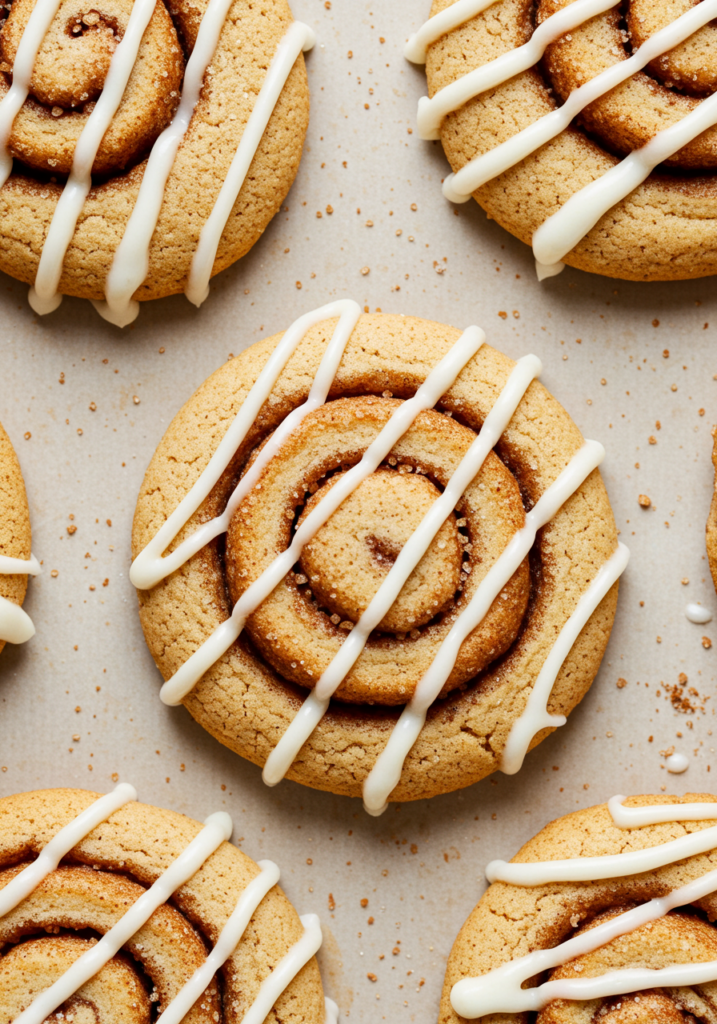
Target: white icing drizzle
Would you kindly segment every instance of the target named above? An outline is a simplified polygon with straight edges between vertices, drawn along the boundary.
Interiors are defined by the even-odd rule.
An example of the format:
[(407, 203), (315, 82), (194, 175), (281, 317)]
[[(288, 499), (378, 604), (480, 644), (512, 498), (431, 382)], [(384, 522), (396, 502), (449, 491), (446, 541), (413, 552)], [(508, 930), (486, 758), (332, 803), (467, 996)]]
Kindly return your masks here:
[[(36, 632), (34, 625), (26, 612), (18, 605), (4, 597), (0, 596), (0, 641), (20, 644), (28, 641)], [(0, 575), (30, 575), (35, 576), (41, 574), (42, 570), (36, 557), (32, 554), (29, 560), (0, 555)]]
[(312, 49), (316, 36), (310, 26), (294, 21), (280, 43), (272, 61), (237, 150), (211, 213), (203, 227), (192, 261), (185, 293), (188, 299), (198, 307), (208, 296), (210, 278), (220, 240), (269, 120), (299, 53)]
[(155, 9), (156, 0), (135, 0), (123, 37), (113, 55), (101, 94), (78, 139), (73, 156), (72, 169), (54, 212), (43, 248), (34, 287), (29, 291), (29, 302), (34, 311), (40, 315), (50, 313), (61, 304), (62, 298), (58, 291), (65, 255), (75, 231), (79, 217), (92, 184), (91, 171), (101, 142), (122, 100), (126, 86), (134, 67), (143, 35)]
[[(669, 25), (657, 32), (639, 47), (631, 57), (608, 68), (571, 93), (563, 105), (547, 114), (502, 144), (472, 160), (458, 172), (447, 177), (443, 187), (444, 196), (455, 202), (467, 201), (475, 190), (521, 161), (565, 130), (570, 124), (587, 106), (624, 82), (645, 67), (650, 62), (684, 41), (717, 16), (717, 0), (704, 0), (697, 6), (692, 8)], [(550, 265), (540, 264), (540, 274), (552, 269)]]
[(417, 121), (421, 139), (432, 140), (440, 138), (439, 129), (444, 117), (464, 105), (474, 97), (497, 86), (527, 70), (541, 60), (547, 47), (561, 37), (586, 21), (616, 6), (617, 0), (575, 0), (566, 7), (547, 18), (535, 30), (530, 40), (521, 46), (470, 72), (441, 89), (430, 99), (424, 97), (419, 100)]
[(665, 764), (667, 771), (673, 774), (681, 774), (686, 771), (689, 766), (689, 758), (683, 753), (677, 752), (667, 757)]
[(49, 843), (45, 846), (36, 859), (11, 880), (0, 892), (0, 917), (5, 916), (17, 906), (53, 871), (58, 867), (61, 859), (65, 856), (96, 827), (104, 822), (116, 811), (127, 804), (137, 799), (136, 790), (130, 784), (120, 783), (111, 793), (99, 798), (57, 833)]
[[(139, 312), (139, 303), (132, 297), (146, 277), (149, 269), (149, 246), (158, 220), (167, 180), (181, 142), (187, 131), (200, 95), (206, 70), (213, 57), (232, 0), (211, 0), (201, 22), (196, 42), (187, 65), (179, 107), (171, 123), (159, 137), (152, 148), (135, 206), (113, 261), (105, 286), (106, 302), (94, 302), (95, 308), (107, 320), (122, 328), (133, 321)], [(314, 31), (301, 23), (293, 23), (278, 48), (263, 84), (224, 185), (232, 178), (233, 186), (241, 175), (236, 191), (215, 240), (212, 265), (220, 237), (269, 119), (298, 53), (314, 45)], [(200, 304), (207, 295), (208, 276), (203, 295), (196, 304)], [(243, 172), (234, 168), (237, 161)]]
[[(157, 533), (132, 563), (129, 580), (139, 589), (150, 589), (177, 569), (212, 540), (227, 530), (235, 509), (254, 486), (260, 474), (290, 434), (308, 413), (324, 403), (346, 345), (361, 314), (361, 308), (352, 300), (338, 300), (302, 316), (289, 327), (270, 356), (210, 461), (190, 490)], [(233, 493), (222, 515), (201, 526), (170, 555), (162, 555), (210, 493), (248, 433), (289, 359), (312, 326), (335, 316), (339, 320), (314, 379), (307, 401), (293, 411), (277, 429)]]
[[(572, 196), (536, 230), (532, 242), (537, 274), (541, 281), (563, 271), (563, 259), (613, 206), (628, 196), (663, 162), (717, 122), (717, 93), (702, 102), (677, 123), (657, 133), (652, 140)], [(630, 57), (606, 69), (584, 85), (574, 90), (563, 104), (500, 145), (468, 162), (461, 170), (446, 177), (442, 194), (452, 202), (466, 202), (478, 188), (523, 160), (565, 130), (583, 109), (643, 69), (647, 64), (685, 41), (717, 16), (717, 0), (704, 0), (650, 37)], [(418, 109), (418, 126), (422, 139), (438, 139), (442, 119), (478, 95), (504, 83), (539, 62), (547, 46), (581, 24), (615, 6), (617, 0), (576, 0), (540, 24), (527, 43), (472, 71), (440, 90), (432, 99), (421, 98)], [(456, 14), (439, 35), (468, 21), (475, 14)], [(439, 38), (426, 31), (426, 46)], [(430, 19), (417, 34), (419, 38), (434, 19)], [(460, 5), (455, 4), (442, 13), (446, 15)]]
[[(202, 19), (196, 43), (187, 66), (180, 105), (171, 123), (153, 145), (136, 203), (106, 281), (106, 301), (92, 303), (106, 320), (122, 327), (136, 319), (140, 305), (132, 297), (147, 275), (149, 264), (149, 246), (158, 219), (167, 179), (199, 98), (206, 69), (213, 57), (232, 0), (211, 0)], [(63, 299), (58, 290), (65, 256), (92, 184), (91, 171), (100, 144), (120, 104), (137, 56), (142, 37), (154, 10), (157, 0), (136, 0), (123, 37), (112, 58), (103, 90), (76, 144), (71, 173), (54, 212), (42, 252), (35, 284), (29, 291), (30, 306), (41, 316), (57, 309)], [(273, 111), (299, 53), (311, 49), (316, 41), (312, 28), (300, 22), (293, 22), (278, 46), (213, 209), (201, 232), (191, 266), (185, 294), (197, 306), (204, 301), (221, 237)], [(37, 0), (18, 45), (11, 88), (0, 103), (0, 188), (11, 174), (13, 161), (7, 147), (14, 120), (28, 96), (33, 68), (42, 42), (59, 8), (61, 0)]]
[(415, 33), (410, 37), (404, 48), (404, 56), (413, 63), (422, 64), (426, 63), (428, 47), (444, 35), (464, 24), (494, 4), (498, 0), (459, 0), (431, 18)]
[[(657, 970), (638, 968), (613, 971), (596, 978), (554, 980), (533, 988), (521, 987), (531, 978), (593, 951), (645, 924), (663, 917), (671, 910), (696, 902), (717, 889), (716, 869), (662, 897), (652, 900), (561, 943), (553, 949), (537, 950), (503, 965), (480, 977), (463, 979), (454, 985), (451, 994), (451, 1006), (461, 1016), (472, 1019), (494, 1013), (516, 1013), (541, 1009), (554, 999), (583, 1001), (659, 987), (684, 987), (717, 980), (717, 961), (673, 966)], [(563, 868), (552, 881), (590, 881), (639, 873), (680, 861), (691, 854), (676, 840), (655, 848), (599, 858), (581, 858), (544, 864), (508, 865), (523, 868), (544, 868), (555, 863)], [(607, 804), (617, 826), (627, 828), (670, 822), (712, 820), (717, 817), (717, 804), (679, 804), (629, 808), (622, 807), (623, 797), (614, 797)], [(626, 869), (617, 873), (596, 871), (596, 862), (612, 863), (621, 859)], [(717, 839), (717, 826), (684, 837), (709, 836), (712, 843), (697, 852), (714, 849)], [(543, 885), (544, 874), (537, 873), (527, 881), (510, 880), (513, 884)], [(666, 858), (659, 856), (660, 849), (671, 851)]]
[(574, 611), (563, 627), (542, 668), (531, 690), (525, 709), (522, 714), (513, 724), (501, 757), (501, 770), (507, 774), (515, 774), (520, 770), (532, 740), (541, 729), (561, 727), (566, 721), (565, 715), (548, 715), (547, 706), (558, 673), (584, 626), (605, 596), (627, 567), (630, 556), (629, 549), (620, 541), (614, 554), (600, 569), (586, 591), (582, 594)]
[(155, 910), (166, 902), (180, 886), (187, 882), (224, 841), (229, 839), (233, 828), (231, 818), (224, 812), (217, 812), (208, 817), (202, 830), (162, 875), (139, 898), (101, 939), (78, 959), (58, 980), (34, 999), (28, 1008), (16, 1018), (15, 1024), (40, 1024), (66, 1000), (99, 971), (146, 922)]
[(482, 467), (487, 456), (501, 437), (529, 386), (542, 370), (542, 364), (536, 356), (528, 356), (519, 360), (478, 435), (452, 475), (440, 497), (435, 501), (403, 548), (375, 595), (321, 677), (301, 709), (268, 758), (263, 773), (264, 782), (274, 786), (284, 777), (300, 750), (328, 709), (330, 699), (358, 659), (370, 635), (392, 607), (409, 577), (419, 563), (442, 526)]
[(179, 1024), (200, 996), (205, 992), (215, 975), (235, 950), (244, 933), (249, 922), (265, 895), (279, 881), (280, 871), (276, 864), (268, 860), (257, 862), (262, 872), (253, 879), (242, 893), (232, 914), (222, 930), (213, 949), (204, 962), (171, 1001), (158, 1018), (158, 1024)]
[(390, 794), (398, 783), (405, 760), (423, 727), (428, 710), (438, 697), (455, 664), (460, 647), (470, 632), (479, 625), (502, 590), (517, 570), (532, 547), (539, 529), (547, 524), (604, 458), (604, 447), (596, 441), (586, 441), (559, 476), (547, 489), (525, 519), (525, 524), (513, 537), (486, 575), (468, 605), (460, 614), (440, 648), (436, 657), (417, 685), (413, 698), (404, 709), (385, 747), (364, 783), (363, 794), (365, 810), (372, 815), (379, 815), (385, 810)]
[(13, 124), (16, 116), (28, 96), (33, 68), (42, 42), (60, 6), (61, 0), (38, 0), (31, 12), (25, 29), (20, 40), (12, 70), (12, 85), (0, 103), (0, 188), (4, 185), (12, 170), (13, 160), (8, 148), (8, 144)]
[(329, 490), (297, 529), (289, 547), (279, 554), (247, 589), (236, 603), (231, 614), (163, 686), (160, 695), (166, 704), (178, 704), (189, 693), (204, 674), (228, 649), (241, 633), (247, 619), (272, 592), (298, 560), (304, 547), (327, 521), (345, 499), (369, 476), (373, 473), (412, 424), (421, 411), (432, 408), (440, 398), (452, 385), (460, 373), (484, 342), (485, 334), (479, 327), (469, 327), (428, 376), (412, 398), (404, 402), (398, 407), (355, 465)]
[(710, 610), (701, 605), (696, 603), (689, 603), (685, 609), (685, 615), (690, 622), (697, 624), (706, 624), (713, 618)]
[[(101, 969), (147, 921), (157, 908), (165, 903), (179, 887), (189, 880), (232, 833), (232, 820), (224, 811), (207, 817), (204, 828), (155, 882), (125, 913), (98, 943), (77, 960), (54, 984), (37, 996), (26, 1010), (16, 1018), (15, 1024), (39, 1024)], [(206, 990), (217, 972), (236, 949), (250, 921), (266, 894), (280, 879), (279, 867), (271, 861), (259, 861), (260, 873), (246, 887), (207, 958), (166, 1007), (158, 1019), (163, 1024), (179, 1024)], [(138, 798), (132, 785), (119, 784), (113, 792), (98, 799), (58, 832), (37, 857), (0, 891), (0, 918), (12, 911), (57, 867), (64, 856), (116, 811)], [(319, 917), (310, 914), (300, 918), (305, 932), (291, 947), (262, 983), (255, 999), (242, 1019), (242, 1024), (262, 1024), (277, 1000), (301, 969), (321, 946), (322, 935)], [(337, 1021), (338, 1009), (332, 1000), (326, 999), (326, 1024)]]

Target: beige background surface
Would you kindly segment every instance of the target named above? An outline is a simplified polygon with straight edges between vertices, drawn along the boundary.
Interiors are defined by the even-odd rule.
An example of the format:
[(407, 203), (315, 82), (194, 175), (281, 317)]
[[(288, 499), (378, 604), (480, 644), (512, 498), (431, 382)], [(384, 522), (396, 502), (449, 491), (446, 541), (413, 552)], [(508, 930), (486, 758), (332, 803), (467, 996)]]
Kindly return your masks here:
[[(506, 857), (552, 817), (621, 793), (709, 791), (717, 769), (713, 717), (717, 622), (695, 627), (683, 615), (688, 599), (717, 610), (704, 552), (704, 527), (711, 492), (710, 427), (717, 418), (717, 300), (714, 279), (674, 285), (627, 285), (571, 270), (539, 286), (528, 249), (498, 228), (472, 203), (454, 210), (439, 193), (447, 166), (438, 143), (423, 143), (412, 129), (425, 75), (402, 59), (402, 43), (428, 13), (428, 0), (332, 0), (292, 0), (295, 14), (315, 26), (319, 43), (308, 59), (312, 105), (307, 151), (286, 207), (248, 257), (215, 280), (210, 298), (198, 312), (181, 297), (146, 305), (133, 329), (122, 333), (102, 322), (87, 303), (68, 299), (55, 315), (39, 320), (26, 305), (26, 288), (4, 277), (0, 282), (0, 417), (18, 450), (27, 484), (37, 554), (47, 571), (30, 585), (27, 607), (39, 631), (26, 647), (7, 648), (0, 662), (0, 794), (52, 785), (79, 785), (107, 791), (114, 772), (137, 785), (141, 799), (200, 817), (225, 807), (235, 819), (235, 837), (249, 855), (278, 860), (287, 893), (301, 912), (319, 911), (327, 934), (321, 959), (327, 991), (353, 1021), (435, 1021), (445, 959), (457, 931), (484, 888), (483, 869), (489, 858)], [(566, 406), (586, 436), (601, 439), (608, 451), (603, 470), (623, 539), (632, 549), (608, 654), (591, 693), (566, 726), (528, 757), (522, 775), (494, 777), (455, 795), (391, 809), (378, 821), (365, 816), (360, 803), (309, 791), (288, 782), (266, 790), (258, 769), (222, 749), (181, 710), (159, 705), (159, 677), (144, 644), (127, 573), (131, 514), (145, 467), (172, 414), (217, 365), (255, 340), (283, 329), (300, 313), (342, 295), (354, 297), (372, 310), (410, 313), (461, 327), (475, 321), (486, 329), (490, 342), (515, 357), (533, 351), (544, 361), (543, 381)], [(705, 701), (706, 715), (675, 712), (664, 690), (683, 672)], [(660, 752), (673, 745), (691, 757), (685, 776), (667, 776)], [(650, 495), (655, 510), (638, 507), (640, 493)], [(716, 640), (711, 650), (702, 648), (703, 634)]]

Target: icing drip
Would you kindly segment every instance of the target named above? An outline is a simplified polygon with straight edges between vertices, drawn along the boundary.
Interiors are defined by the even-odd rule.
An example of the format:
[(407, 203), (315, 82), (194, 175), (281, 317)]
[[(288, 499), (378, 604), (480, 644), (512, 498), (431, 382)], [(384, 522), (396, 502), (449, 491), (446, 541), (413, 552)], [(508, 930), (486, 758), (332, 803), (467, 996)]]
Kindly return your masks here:
[(242, 894), (232, 914), (220, 934), (214, 947), (201, 967), (196, 970), (194, 974), (159, 1016), (157, 1024), (179, 1024), (200, 996), (206, 991), (214, 976), (236, 949), (252, 916), (267, 893), (279, 881), (280, 873), (278, 866), (270, 861), (261, 861), (257, 863), (262, 872), (251, 881)]
[(668, 771), (673, 774), (680, 774), (686, 771), (689, 766), (689, 760), (684, 753), (677, 752), (673, 754), (666, 759), (665, 766)]
[[(634, 968), (612, 971), (598, 978), (553, 980), (533, 988), (522, 987), (530, 978), (591, 952), (647, 923), (665, 916), (670, 910), (696, 902), (717, 889), (716, 869), (662, 897), (652, 900), (567, 940), (553, 949), (535, 951), (501, 966), (480, 977), (463, 979), (454, 985), (451, 994), (451, 1005), (459, 1015), (471, 1019), (494, 1013), (516, 1013), (541, 1009), (554, 999), (583, 1001), (658, 987), (685, 987), (717, 980), (717, 961), (673, 966), (661, 969)], [(717, 843), (717, 825), (655, 848), (610, 856), (533, 864), (500, 865), (498, 877), (518, 884), (535, 886), (544, 884), (546, 872), (533, 872), (527, 882), (504, 878), (505, 868), (545, 869), (557, 864), (562, 867), (550, 881), (586, 881), (637, 874), (677, 862), (691, 855), (681, 843), (686, 839), (709, 836), (709, 845), (702, 845), (698, 853), (713, 849)], [(613, 797), (607, 804), (616, 825), (622, 828), (640, 827), (660, 823), (717, 819), (717, 804), (681, 804), (628, 808), (622, 806), (623, 797)], [(611, 866), (602, 873), (595, 862), (613, 863), (621, 859), (625, 869), (614, 873)], [(660, 849), (671, 851), (665, 857), (659, 854)]]
[(61, 859), (96, 827), (107, 820), (116, 810), (137, 799), (136, 790), (129, 784), (121, 783), (109, 794), (98, 799), (67, 825), (49, 842), (36, 859), (11, 880), (0, 892), (0, 917), (5, 916), (17, 906), (53, 871), (57, 868)]
[(469, 604), (459, 615), (431, 665), (419, 682), (412, 699), (403, 711), (385, 747), (365, 782), (363, 792), (365, 809), (372, 815), (380, 815), (385, 809), (391, 792), (399, 782), (404, 762), (424, 725), (428, 710), (438, 697), (453, 668), (461, 645), (471, 631), (480, 624), (500, 592), (514, 574), (532, 547), (539, 529), (549, 522), (589, 475), (603, 461), (604, 449), (597, 441), (587, 441), (527, 515), (523, 528), (517, 532), (484, 578)]
[(61, 0), (38, 0), (31, 12), (25, 29), (20, 40), (12, 70), (12, 85), (0, 103), (0, 188), (4, 185), (12, 170), (13, 160), (8, 150), (8, 143), (13, 124), (16, 116), (28, 96), (33, 69), (40, 46), (60, 6)]
[[(10, 642), (16, 644), (24, 643), (33, 637), (36, 631), (31, 619), (22, 608), (4, 597), (0, 597), (0, 641)], [(41, 574), (41, 568), (37, 558), (33, 555), (27, 560), (0, 555), (0, 575), (30, 575), (35, 576)]]
[(530, 40), (523, 45), (470, 72), (440, 90), (430, 99), (424, 97), (419, 100), (417, 121), (420, 137), (430, 141), (440, 138), (439, 128), (444, 117), (464, 105), (470, 100), (527, 70), (541, 60), (548, 46), (567, 33), (594, 17), (616, 6), (617, 0), (574, 0), (574, 2), (549, 17), (536, 28)]
[[(129, 580), (139, 589), (149, 589), (180, 567), (192, 556), (227, 529), (234, 511), (253, 487), (264, 467), (307, 413), (324, 403), (345, 347), (361, 312), (359, 305), (351, 300), (339, 300), (302, 316), (285, 332), (279, 344), (270, 356), (211, 459), (201, 475), (155, 536), (132, 563)], [(337, 315), (339, 320), (317, 372), (306, 402), (291, 413), (277, 430), (235, 489), (223, 514), (200, 527), (171, 554), (162, 558), (165, 551), (210, 493), (253, 424), (289, 359), (312, 326)]]
[[(232, 0), (211, 0), (201, 22), (197, 40), (188, 63), (179, 107), (171, 123), (159, 137), (152, 148), (135, 206), (113, 261), (105, 286), (106, 302), (94, 302), (95, 308), (107, 320), (122, 328), (133, 321), (139, 312), (139, 303), (132, 298), (146, 277), (149, 269), (149, 246), (158, 220), (167, 180), (181, 142), (187, 131), (200, 94), (206, 70), (213, 57)], [(211, 216), (202, 232), (199, 248), (195, 254), (187, 290), (188, 297), (198, 305), (206, 298), (209, 278), (220, 238), (279, 96), (299, 52), (314, 46), (314, 33), (307, 25), (293, 23), (278, 48), (262, 86), (236, 154)], [(194, 280), (194, 290), (188, 294)]]
[(155, 9), (156, 0), (135, 0), (124, 36), (113, 55), (102, 92), (76, 144), (71, 172), (54, 212), (42, 252), (34, 287), (30, 289), (29, 302), (36, 314), (52, 313), (61, 303), (63, 297), (57, 292), (66, 252), (76, 229), (77, 222), (92, 184), (91, 172), (100, 144), (121, 102), (126, 86), (134, 67), (143, 35)]
[(453, 5), (446, 8), (431, 18), (414, 34), (410, 37), (404, 48), (404, 56), (410, 61), (417, 64), (425, 64), (427, 57), (428, 47), (444, 35), (462, 25), (497, 2), (497, 0), (458, 0)]
[(317, 504), (296, 531), (289, 547), (274, 559), (238, 600), (231, 614), (163, 686), (160, 695), (164, 703), (177, 704), (190, 692), (202, 676), (228, 649), (240, 635), (247, 619), (275, 588), (298, 560), (305, 544), (309, 542), (340, 505), (361, 483), (376, 470), (421, 411), (431, 408), (452, 385), (462, 370), (483, 344), (486, 335), (477, 327), (469, 327), (447, 354), (431, 372), (413, 397), (405, 402), (395, 411), (361, 458)]
[(685, 615), (690, 622), (698, 624), (705, 624), (712, 620), (712, 614), (707, 608), (695, 603), (689, 603), (685, 609)]
[[(39, 995), (15, 1020), (15, 1024), (39, 1024), (100, 970), (170, 897), (197, 872), (222, 843), (230, 838), (233, 827), (231, 818), (223, 811), (208, 816), (203, 829), (170, 866), (97, 943), (74, 963), (55, 983)], [(236, 949), (251, 919), (264, 897), (279, 880), (279, 868), (272, 861), (260, 861), (260, 873), (246, 887), (207, 958), (157, 1018), (164, 1024), (179, 1024), (206, 990), (217, 972)], [(120, 783), (112, 793), (98, 799), (58, 832), (37, 857), (0, 891), (0, 918), (14, 909), (57, 867), (64, 856), (116, 811), (138, 798), (134, 787)], [(302, 968), (321, 947), (322, 935), (319, 917), (311, 914), (300, 917), (305, 930), (262, 983), (255, 999), (242, 1019), (242, 1024), (262, 1024), (277, 1000)], [(332, 1000), (326, 999), (326, 1024), (336, 1024), (339, 1009)]]
[(370, 635), (389, 611), (409, 577), (419, 563), (443, 524), (481, 468), (488, 454), (499, 440), (530, 384), (541, 373), (542, 365), (536, 356), (528, 356), (519, 361), (475, 440), (451, 477), (442, 494), (434, 503), (405, 545), (380, 587), (297, 715), (268, 758), (263, 773), (264, 782), (273, 786), (281, 780), (328, 708), (330, 699), (358, 659)]
[[(307, 414), (325, 402), (345, 348), (361, 311), (356, 303), (342, 299), (303, 316), (287, 330), (266, 363), (205, 469), (168, 519), (135, 560), (129, 576), (136, 587), (149, 589), (175, 571), (210, 541), (227, 530), (235, 510), (256, 485), (263, 470)], [(327, 710), (333, 694), (361, 655), (369, 636), (389, 610), (436, 535), (502, 435), (529, 386), (542, 369), (535, 355), (519, 360), (476, 438), (444, 489), (400, 553), (381, 586), (267, 760), (263, 780), (271, 786), (279, 782)], [(478, 327), (468, 328), (413, 396), (398, 408), (355, 466), (323, 497), (297, 530), (289, 548), (276, 557), (240, 598), (230, 616), (163, 686), (160, 697), (167, 704), (179, 704), (208, 669), (226, 652), (241, 632), (247, 619), (297, 562), (302, 549), (354, 489), (376, 469), (423, 409), (432, 408), (483, 344), (484, 334)], [(461, 644), (483, 618), (531, 548), (538, 529), (547, 523), (603, 459), (604, 449), (591, 440), (580, 450), (526, 518), (526, 526), (515, 535), (449, 633), (365, 784), (364, 797), (368, 812), (380, 814), (399, 778), (404, 761), (422, 727), (427, 713), (452, 670)], [(168, 555), (164, 554), (209, 495), (254, 422), (286, 365), (311, 326), (334, 316), (340, 317), (322, 358), (306, 402), (294, 410), (274, 432), (235, 489), (222, 515), (199, 527)], [(598, 573), (559, 636), (555, 651), (549, 656), (508, 752), (506, 764), (522, 759), (535, 731), (544, 727), (545, 707), (556, 677), (579, 632), (627, 564), (628, 550), (622, 545)]]
[(576, 608), (562, 629), (544, 664), (531, 690), (525, 709), (520, 717), (512, 726), (501, 759), (501, 770), (507, 774), (515, 774), (520, 770), (533, 739), (541, 729), (559, 727), (566, 723), (565, 715), (548, 715), (547, 706), (558, 673), (583, 628), (604, 597), (626, 568), (630, 557), (629, 549), (620, 542), (616, 551), (601, 568), (585, 592), (581, 595)]
[[(713, 94), (675, 124), (657, 133), (652, 140), (576, 193), (536, 230), (532, 242), (539, 281), (555, 275), (565, 269), (562, 261), (610, 209), (637, 189), (656, 167), (717, 123), (717, 94)], [(443, 195), (452, 202), (466, 202), (477, 189), (523, 160), (565, 130), (586, 107), (627, 80), (657, 58), (685, 41), (717, 16), (717, 0), (704, 0), (649, 38), (632, 56), (606, 69), (584, 85), (574, 90), (563, 104), (500, 145), (468, 162), (460, 171), (445, 177)], [(549, 44), (590, 19), (616, 6), (616, 0), (576, 0), (540, 24), (527, 43), (472, 71), (440, 90), (431, 100), (423, 96), (418, 105), (418, 129), (423, 139), (437, 139), (443, 118), (477, 96), (504, 83), (538, 63)], [(437, 18), (428, 21), (406, 47), (406, 56), (413, 61), (425, 60), (425, 48), (442, 35), (480, 13), (469, 5), (462, 12), (459, 2), (441, 13), (447, 16), (438, 33), (428, 28)]]
[(300, 52), (310, 50), (315, 42), (315, 34), (309, 26), (299, 22), (294, 22), (279, 45), (272, 61), (237, 150), (210, 216), (202, 229), (198, 245), (193, 257), (185, 293), (188, 299), (197, 306), (203, 303), (209, 293), (209, 282), (220, 239), (247, 174), (271, 115), (287, 79)]

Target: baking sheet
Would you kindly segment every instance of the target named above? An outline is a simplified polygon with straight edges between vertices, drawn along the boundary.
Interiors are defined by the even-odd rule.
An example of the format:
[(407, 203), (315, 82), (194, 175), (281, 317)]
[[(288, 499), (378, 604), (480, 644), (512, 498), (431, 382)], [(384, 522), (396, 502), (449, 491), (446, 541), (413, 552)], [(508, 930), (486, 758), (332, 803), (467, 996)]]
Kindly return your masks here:
[[(38, 787), (76, 785), (107, 792), (117, 775), (137, 785), (142, 800), (201, 817), (224, 808), (235, 818), (235, 839), (253, 858), (270, 857), (282, 866), (282, 883), (299, 912), (318, 911), (326, 934), (320, 958), (327, 992), (352, 1021), (435, 1021), (445, 962), (454, 937), (484, 888), (483, 869), (491, 857), (509, 857), (549, 819), (620, 793), (712, 791), (717, 622), (693, 626), (683, 615), (688, 600), (717, 609), (704, 551), (704, 526), (711, 494), (710, 429), (717, 416), (717, 300), (713, 281), (644, 285), (614, 282), (572, 270), (538, 285), (529, 250), (488, 220), (474, 203), (454, 208), (441, 197), (440, 183), (448, 168), (439, 144), (422, 142), (413, 128), (425, 74), (402, 59), (402, 44), (429, 11), (424, 0), (292, 0), (294, 13), (315, 28), (319, 42), (307, 60), (312, 94), (311, 124), (300, 172), (282, 213), (247, 257), (213, 282), (210, 300), (197, 312), (182, 296), (144, 305), (137, 324), (123, 333), (101, 321), (88, 303), (68, 298), (58, 312), (41, 320), (27, 307), (25, 287), (3, 276), (0, 286), (0, 416), (20, 456), (30, 500), (35, 550), (46, 571), (30, 584), (26, 607), (38, 627), (35, 639), (0, 656), (0, 795)], [(404, 312), (460, 326), (482, 324), (491, 343), (514, 357), (533, 351), (544, 361), (543, 382), (568, 409), (585, 435), (606, 444), (605, 477), (622, 537), (632, 550), (606, 659), (589, 695), (562, 728), (528, 757), (520, 776), (498, 775), (456, 794), (392, 808), (379, 820), (365, 816), (360, 803), (284, 783), (272, 790), (263, 786), (259, 770), (219, 746), (181, 709), (164, 708), (157, 697), (160, 677), (144, 645), (128, 571), (131, 516), (144, 470), (170, 419), (195, 389), (228, 355), (288, 326), (298, 315), (336, 297), (353, 297), (373, 311)], [(672, 746), (690, 756), (686, 775), (668, 776), (661, 753)], [(638, 495), (649, 495), (652, 508), (640, 508)], [(680, 710), (682, 694), (695, 713)]]

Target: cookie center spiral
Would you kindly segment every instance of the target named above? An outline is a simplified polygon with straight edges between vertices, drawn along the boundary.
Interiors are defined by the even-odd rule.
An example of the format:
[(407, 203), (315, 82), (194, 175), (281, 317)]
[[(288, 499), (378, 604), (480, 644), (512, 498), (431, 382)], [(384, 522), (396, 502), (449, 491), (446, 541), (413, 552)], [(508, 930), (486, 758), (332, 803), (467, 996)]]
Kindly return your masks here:
[[(378, 590), (404, 546), (441, 492), (425, 477), (383, 470), (367, 478), (321, 529), (304, 550), (300, 564), (321, 604), (331, 613), (356, 623)], [(404, 586), (398, 598), (378, 627), (382, 632), (407, 633), (428, 622), (451, 602), (460, 582), (462, 548), (455, 517), (449, 517)], [(308, 514), (340, 477), (334, 477), (320, 488), (308, 503), (302, 518)]]

